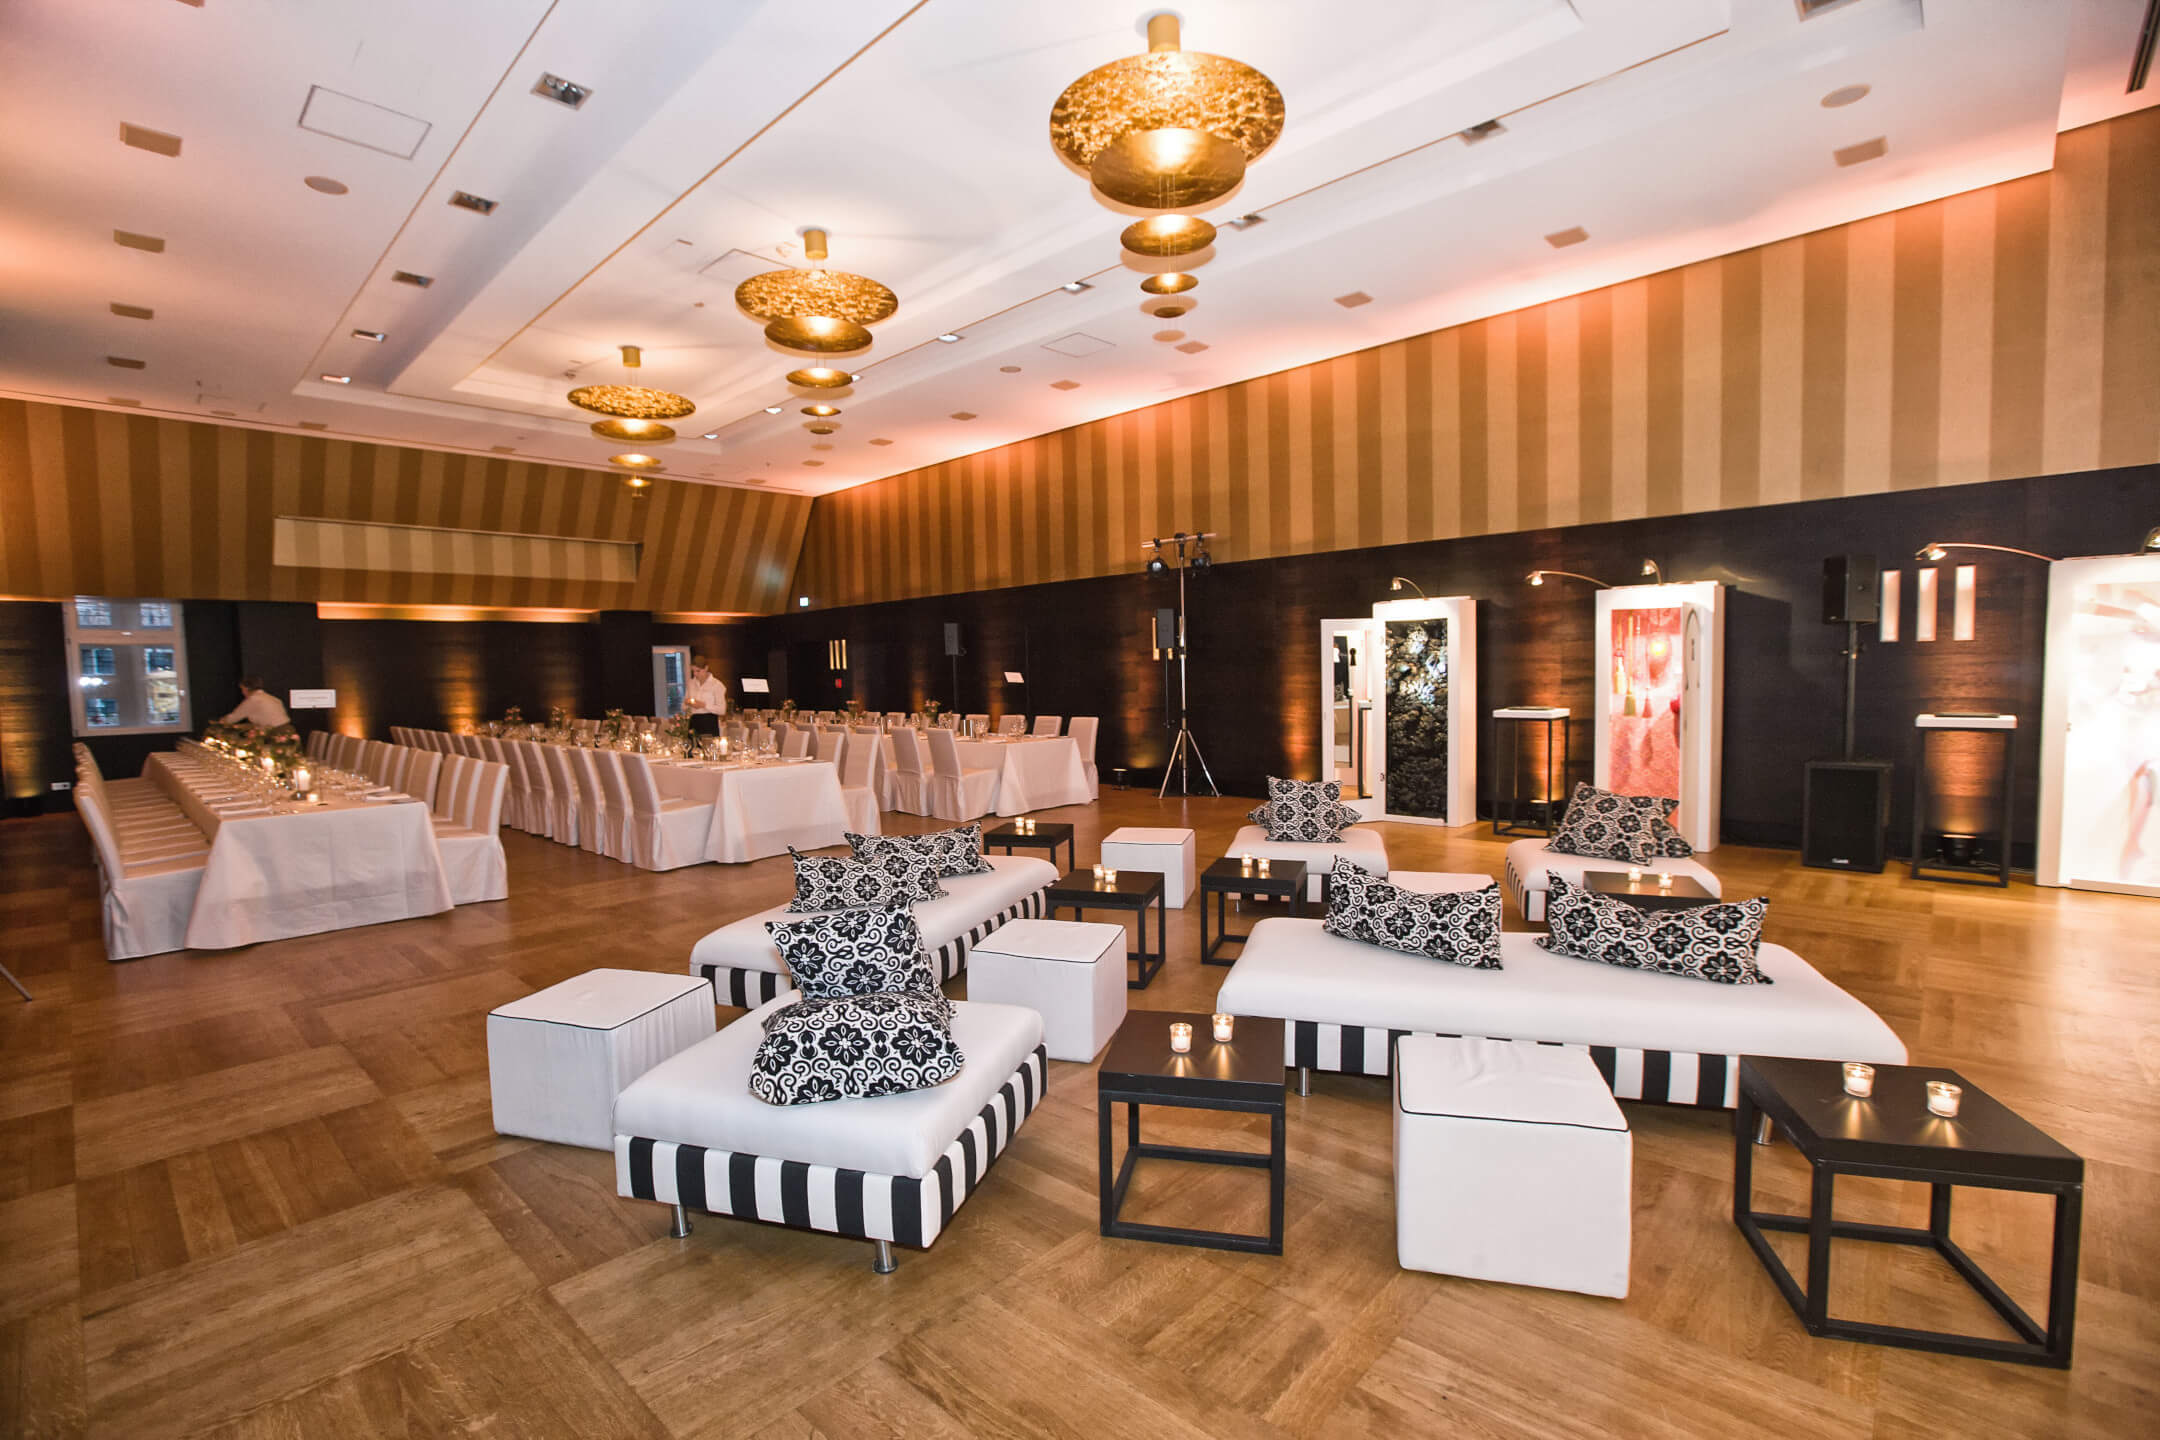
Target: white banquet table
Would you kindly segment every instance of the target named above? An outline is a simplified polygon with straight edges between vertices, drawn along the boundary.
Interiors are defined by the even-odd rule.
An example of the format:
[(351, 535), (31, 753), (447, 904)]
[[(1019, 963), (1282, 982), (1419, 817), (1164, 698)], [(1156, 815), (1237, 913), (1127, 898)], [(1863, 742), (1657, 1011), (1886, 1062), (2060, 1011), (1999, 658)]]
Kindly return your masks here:
[(190, 949), (220, 949), (440, 913), (452, 909), (452, 899), (427, 807), (417, 802), (379, 803), (339, 799), (287, 813), (221, 814), (217, 793), (219, 761), (191, 764), (164, 753), (150, 756), (144, 771), (211, 838), (211, 845), (184, 941)]
[[(1001, 817), (1018, 815), (1037, 810), (1089, 803), (1091, 798), (1077, 741), (1067, 737), (1022, 736), (956, 740), (963, 768), (996, 770), (1000, 778), (993, 802), (993, 812)], [(895, 766), (891, 738), (885, 737), (885, 760), (888, 772)]]
[(706, 858), (723, 863), (737, 863), (785, 853), (791, 845), (804, 850), (841, 845), (849, 824), (835, 764), (816, 761), (767, 761), (683, 762), (652, 760), (655, 783), (663, 797), (686, 799), (715, 807), (706, 847)]

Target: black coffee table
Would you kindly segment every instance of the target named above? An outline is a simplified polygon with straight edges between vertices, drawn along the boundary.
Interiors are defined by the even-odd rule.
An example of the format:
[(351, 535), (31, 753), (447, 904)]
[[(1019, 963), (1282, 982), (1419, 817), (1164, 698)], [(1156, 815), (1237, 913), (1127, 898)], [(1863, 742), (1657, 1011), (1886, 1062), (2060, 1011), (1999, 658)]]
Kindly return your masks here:
[(1074, 862), (1074, 826), (1068, 823), (1054, 822), (1037, 822), (1032, 833), (1023, 833), (1011, 822), (986, 832), (983, 837), (984, 849), (998, 848), (1009, 854), (1016, 848), (1039, 848), (1047, 851), (1051, 863), (1055, 864), (1057, 847), (1061, 844), (1066, 848), (1066, 861), (1069, 868)]
[[(1133, 1010), (1106, 1049), (1098, 1073), (1100, 1233), (1105, 1236), (1276, 1255), (1283, 1251), (1286, 1162), (1284, 1033), (1282, 1020), (1239, 1017), (1233, 1041), (1219, 1044), (1212, 1039), (1211, 1015)], [(1134, 1168), (1142, 1158), (1267, 1169), (1270, 1175), (1269, 1231), (1263, 1235), (1148, 1224), (1123, 1220), (1120, 1214)], [(1271, 1145), (1266, 1153), (1142, 1143), (1138, 1110), (1142, 1104), (1269, 1115)], [(1122, 1163), (1115, 1164), (1111, 1111), (1117, 1103), (1127, 1104), (1127, 1143)], [(1178, 1020), (1194, 1026), (1191, 1053), (1180, 1055), (1170, 1050), (1168, 1025)]]
[[(2072, 1347), (2082, 1206), (2083, 1160), (1950, 1069), (1878, 1065), (1870, 1100), (1845, 1096), (1839, 1062), (1743, 1057), (1735, 1124), (1734, 1222), (1810, 1334), (1953, 1354), (2068, 1368)], [(1932, 1247), (1991, 1306), (2020, 1338), (2009, 1340), (1835, 1319), (1828, 1313), (1832, 1238)], [(2036, 1324), (1950, 1237), (1952, 1190), (1959, 1185), (2037, 1192), (2055, 1197), (2047, 1326)], [(1803, 1217), (1752, 1210), (1753, 1143), (1760, 1117), (1769, 1117), (1813, 1168), (1810, 1213)], [(1924, 1229), (1836, 1221), (1833, 1217), (1834, 1185), (1839, 1174), (1923, 1182), (1932, 1186), (1929, 1225)], [(1807, 1282), (1804, 1291), (1761, 1232), (1767, 1229), (1808, 1234)], [(1927, 1111), (1925, 1082), (1944, 1079), (1963, 1086), (1961, 1113), (1952, 1120)]]
[(1660, 886), (1654, 873), (1646, 869), (1640, 881), (1631, 880), (1626, 871), (1586, 871), (1583, 877), (1584, 888), (1645, 910), (1674, 909), (1716, 903), (1719, 898), (1696, 880), (1685, 876), (1673, 876), (1670, 886)]
[[(1090, 873), (1072, 872), (1062, 876), (1046, 889), (1046, 917), (1056, 919), (1060, 908), (1072, 908), (1076, 919), (1088, 908), (1130, 911), (1137, 915), (1138, 951), (1129, 952), (1127, 958), (1138, 966), (1137, 978), (1127, 980), (1129, 989), (1145, 989), (1164, 965), (1167, 947), (1164, 878), (1159, 872), (1120, 870), (1114, 882), (1098, 880)], [(1152, 954), (1147, 947), (1146, 914), (1151, 904), (1157, 912), (1157, 942)]]
[[(1223, 942), (1243, 943), (1247, 936), (1227, 930), (1227, 902), (1230, 895), (1287, 900), (1293, 915), (1303, 915), (1307, 867), (1305, 860), (1269, 860), (1269, 874), (1263, 875), (1244, 869), (1238, 857), (1225, 857), (1212, 863), (1200, 876), (1200, 955), (1204, 964), (1227, 966), (1234, 960), (1213, 958)], [(1209, 895), (1215, 896), (1215, 937), (1209, 938)]]

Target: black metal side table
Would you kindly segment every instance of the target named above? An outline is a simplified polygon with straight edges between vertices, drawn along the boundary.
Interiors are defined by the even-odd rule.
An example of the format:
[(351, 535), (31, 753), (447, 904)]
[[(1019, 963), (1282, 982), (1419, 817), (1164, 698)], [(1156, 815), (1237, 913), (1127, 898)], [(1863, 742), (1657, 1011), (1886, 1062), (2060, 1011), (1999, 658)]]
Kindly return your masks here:
[[(1495, 763), (1508, 776), (1508, 791), (1504, 798), (1495, 790), (1493, 829), (1494, 835), (1552, 835), (1557, 827), (1554, 807), (1565, 802), (1558, 794), (1558, 785), (1565, 782), (1570, 762), (1570, 710), (1565, 707), (1512, 706), (1493, 710)], [(1521, 731), (1536, 723), (1545, 726), (1542, 797), (1525, 802), (1519, 797)], [(1554, 724), (1559, 725), (1558, 782), (1554, 774)], [(1536, 813), (1537, 824), (1523, 824), (1520, 811), (1527, 806)], [(1500, 737), (1509, 737), (1505, 763), (1501, 761)]]
[[(1921, 714), (1915, 717), (1915, 737), (1911, 875), (1916, 879), (2007, 887), (2010, 879), (2012, 830), (2015, 813), (2017, 716), (2009, 714)], [(1994, 863), (1983, 863), (1976, 854), (1965, 862), (1946, 855), (1930, 860), (1922, 856), (1928, 821), (1928, 756), (1930, 736), (1950, 731), (1995, 732), (2001, 735), (2002, 765), (2000, 773), (1998, 827), (1993, 837), (1997, 853)], [(1984, 836), (1969, 837), (1976, 847)]]
[[(1137, 978), (1128, 979), (1128, 989), (1145, 989), (1165, 963), (1167, 947), (1164, 877), (1159, 872), (1118, 871), (1114, 881), (1075, 871), (1062, 876), (1045, 890), (1046, 917), (1055, 919), (1062, 908), (1071, 908), (1077, 920), (1086, 908), (1135, 912), (1138, 949), (1127, 956), (1138, 967)], [(1157, 913), (1157, 939), (1152, 953), (1147, 946), (1146, 913), (1151, 904)]]
[(983, 842), (985, 852), (996, 847), (1009, 855), (1015, 848), (1037, 848), (1045, 850), (1051, 863), (1056, 864), (1058, 846), (1065, 846), (1068, 870), (1074, 863), (1074, 827), (1067, 822), (1034, 822), (1031, 829), (1022, 831), (1016, 822), (1009, 822), (985, 832)]
[[(1923, 1350), (2065, 1368), (2071, 1360), (2081, 1225), (2083, 1160), (1952, 1070), (1878, 1065), (1869, 1099), (1847, 1096), (1839, 1062), (1742, 1056), (1735, 1119), (1734, 1221), (1809, 1334)], [(1932, 1247), (2019, 1337), (2012, 1340), (1836, 1319), (1829, 1312), (1833, 1238)], [(1961, 1185), (2042, 1193), (2055, 1199), (2046, 1325), (2037, 1324), (1950, 1236), (1953, 1187)], [(1763, 1116), (1774, 1122), (1812, 1167), (1810, 1211), (1804, 1216), (1762, 1213), (1751, 1208), (1754, 1140)], [(1925, 1229), (1836, 1221), (1833, 1214), (1835, 1181), (1842, 1174), (1928, 1183), (1931, 1187), (1930, 1222)], [(1807, 1276), (1804, 1290), (1762, 1234), (1766, 1228), (1808, 1235)], [(1957, 1117), (1939, 1117), (1927, 1109), (1926, 1084), (1946, 1080), (1963, 1088)]]
[[(1200, 956), (1203, 964), (1229, 966), (1234, 960), (1213, 958), (1225, 942), (1243, 943), (1247, 936), (1229, 931), (1227, 923), (1228, 896), (1286, 900), (1292, 915), (1303, 915), (1307, 865), (1305, 861), (1270, 859), (1266, 874), (1259, 873), (1257, 867), (1248, 868), (1238, 857), (1230, 856), (1215, 860), (1200, 876)], [(1209, 932), (1209, 895), (1215, 896), (1216, 924), (1212, 939)]]

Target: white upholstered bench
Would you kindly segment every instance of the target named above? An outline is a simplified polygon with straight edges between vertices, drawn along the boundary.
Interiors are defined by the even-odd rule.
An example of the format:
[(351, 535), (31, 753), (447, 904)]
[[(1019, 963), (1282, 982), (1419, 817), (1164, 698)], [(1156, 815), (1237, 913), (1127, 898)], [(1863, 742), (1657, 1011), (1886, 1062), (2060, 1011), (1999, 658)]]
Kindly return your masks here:
[(1378, 832), (1366, 826), (1354, 826), (1344, 832), (1340, 840), (1333, 842), (1304, 842), (1270, 841), (1263, 826), (1247, 825), (1239, 829), (1227, 853), (1231, 857), (1246, 855), (1274, 860), (1299, 860), (1307, 863), (1307, 900), (1318, 901), (1322, 896), (1324, 878), (1338, 857), (1347, 858), (1351, 863), (1372, 874), (1386, 877), (1390, 870), (1385, 845)]
[[(1543, 922), (1551, 875), (1557, 874), (1579, 886), (1589, 871), (1629, 871), (1629, 862), (1552, 852), (1544, 838), (1512, 841), (1505, 851), (1503, 886), (1527, 921)], [(1719, 878), (1696, 859), (1658, 859), (1644, 862), (1641, 868), (1649, 874), (1667, 873), (1696, 880), (1714, 896), (1722, 895)]]
[[(1043, 891), (1058, 877), (1055, 865), (1033, 856), (987, 855), (991, 873), (944, 878), (939, 882), (946, 895), (911, 906), (941, 982), (962, 972), (971, 946), (1011, 919), (1044, 915)], [(703, 936), (691, 950), (689, 971), (712, 982), (719, 1003), (743, 1007), (760, 1005), (790, 985), (782, 958), (765, 928), (768, 921), (792, 918), (783, 904), (743, 918)]]
[(959, 1074), (941, 1086), (895, 1095), (776, 1107), (751, 1096), (747, 1084), (767, 1013), (799, 998), (791, 989), (633, 1081), (615, 1101), (614, 1135), (618, 1194), (674, 1206), (672, 1235), (687, 1236), (693, 1210), (876, 1242), (877, 1272), (892, 1271), (891, 1244), (928, 1248), (1042, 1098), (1048, 1076), (1040, 1018), (1032, 1009), (956, 1001), (952, 1034), (967, 1059)]

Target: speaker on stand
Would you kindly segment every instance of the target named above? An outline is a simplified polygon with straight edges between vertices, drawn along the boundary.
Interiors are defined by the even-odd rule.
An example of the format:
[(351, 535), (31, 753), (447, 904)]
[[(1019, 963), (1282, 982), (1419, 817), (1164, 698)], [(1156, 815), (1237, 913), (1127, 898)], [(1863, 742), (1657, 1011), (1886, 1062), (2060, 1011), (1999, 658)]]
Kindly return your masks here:
[(959, 659), (965, 652), (962, 642), (961, 624), (946, 621), (943, 626), (944, 653), (950, 660), (952, 672), (952, 712), (956, 717), (964, 713), (960, 696)]
[(1808, 761), (1803, 772), (1802, 864), (1811, 867), (1880, 873), (1886, 867), (1892, 763), (1855, 758), (1858, 661), (1861, 651), (1860, 626), (1879, 622), (1880, 566), (1874, 555), (1846, 555), (1826, 558), (1823, 570), (1823, 623), (1846, 626), (1845, 677), (1841, 755), (1836, 759)]

